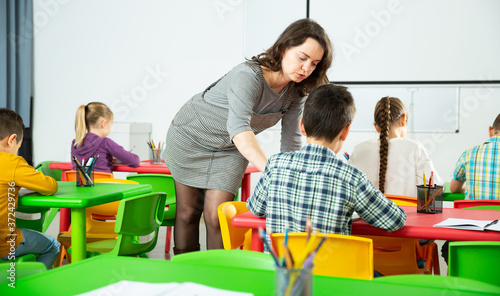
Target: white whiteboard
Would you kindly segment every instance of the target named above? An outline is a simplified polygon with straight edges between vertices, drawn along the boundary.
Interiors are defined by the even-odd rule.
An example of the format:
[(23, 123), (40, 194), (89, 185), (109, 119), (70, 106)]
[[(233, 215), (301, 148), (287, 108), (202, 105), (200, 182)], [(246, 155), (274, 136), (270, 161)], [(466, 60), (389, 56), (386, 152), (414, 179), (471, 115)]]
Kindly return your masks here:
[(329, 80), (334, 81), (455, 81), (500, 80), (500, 1), (496, 0), (356, 0), (349, 1), (340, 0), (310, 0), (310, 18), (315, 20), (324, 27), (333, 43), (336, 54), (333, 65), (329, 72)]
[(245, 0), (245, 7), (244, 36), (244, 57), (250, 58), (263, 52), (272, 46), (282, 32), (293, 22), (302, 18), (306, 18), (307, 14), (307, 4), (306, 0)]
[(390, 87), (359, 86), (355, 87), (348, 87), (355, 101), (357, 111), (351, 127), (351, 131), (375, 131), (373, 124), (374, 122), (374, 112), (376, 103), (383, 97), (387, 96), (396, 97), (400, 99), (406, 107), (408, 111), (408, 131), (413, 132), (449, 132), (453, 133), (458, 132), (459, 126), (459, 88), (455, 87)]

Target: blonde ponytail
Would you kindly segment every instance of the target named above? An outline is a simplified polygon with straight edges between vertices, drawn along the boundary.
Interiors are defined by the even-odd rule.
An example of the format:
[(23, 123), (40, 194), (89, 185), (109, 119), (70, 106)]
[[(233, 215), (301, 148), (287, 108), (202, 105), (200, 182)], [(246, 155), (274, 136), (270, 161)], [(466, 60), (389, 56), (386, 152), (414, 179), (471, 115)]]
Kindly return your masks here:
[(113, 114), (111, 110), (104, 104), (99, 102), (92, 102), (86, 105), (82, 105), (77, 109), (75, 121), (75, 142), (74, 146), (78, 147), (82, 145), (90, 127), (95, 125), (99, 123), (99, 119), (103, 118), (109, 121), (113, 121)]
[(82, 143), (85, 138), (87, 133), (87, 129), (85, 121), (85, 110), (86, 106), (85, 105), (81, 105), (77, 110), (76, 114), (75, 125), (75, 141), (74, 146), (77, 147), (81, 146)]

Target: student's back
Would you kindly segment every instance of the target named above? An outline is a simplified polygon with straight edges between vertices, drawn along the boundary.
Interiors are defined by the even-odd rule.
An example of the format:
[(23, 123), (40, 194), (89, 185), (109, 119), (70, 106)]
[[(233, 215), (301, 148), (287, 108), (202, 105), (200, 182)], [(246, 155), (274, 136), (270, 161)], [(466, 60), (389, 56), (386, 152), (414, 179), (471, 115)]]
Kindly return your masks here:
[(465, 151), (458, 160), (454, 170), (450, 184), (450, 190), (453, 192), (465, 192), (465, 199), (500, 199), (500, 113), (496, 118), (492, 126), (489, 127), (489, 134), (490, 138), (485, 142), (477, 146), (471, 148)]
[[(93, 102), (86, 105), (81, 105), (77, 110), (75, 122), (75, 130), (76, 136), (71, 145), (71, 154), (72, 160), (75, 156), (80, 163), (83, 159), (87, 160), (93, 157), (99, 157), (95, 164), (94, 171), (107, 172), (112, 172), (113, 168), (113, 159), (115, 158), (119, 160), (124, 164), (132, 167), (136, 167), (140, 165), (140, 160), (137, 155), (125, 150), (124, 148), (112, 140), (107, 138), (110, 132), (110, 127), (113, 120), (113, 113), (105, 104), (97, 102)], [(76, 170), (76, 166), (73, 161), (73, 170)]]
[(376, 188), (387, 194), (399, 195), (417, 197), (417, 192), (416, 185), (422, 185), (424, 181), (422, 176), (426, 175), (426, 182), (428, 182), (432, 171), (434, 184), (442, 185), (443, 181), (437, 173), (431, 160), (422, 144), (417, 141), (406, 139), (407, 131), (407, 112), (405, 107), (399, 99), (391, 97), (384, 97), (377, 103), (375, 111), (375, 127), (380, 136), (378, 140), (369, 140), (356, 145), (348, 162), (353, 165), (365, 173)]
[(47, 195), (55, 193), (58, 188), (58, 184), (53, 178), (45, 176), (40, 172), (38, 172), (21, 157), (16, 155), (22, 143), (24, 131), (24, 125), (21, 117), (12, 110), (5, 108), (1, 108), (0, 111), (0, 258), (4, 260), (13, 260), (17, 257), (27, 254), (39, 254), (37, 261), (44, 263), (48, 270), (51, 268), (59, 251), (60, 244), (53, 238), (37, 231), (26, 229), (21, 229), (16, 227), (15, 212), (18, 206), (18, 194), (21, 187)]
[(311, 216), (312, 228), (325, 233), (351, 234), (352, 213), (356, 212), (369, 224), (393, 232), (405, 225), (406, 213), (372, 186), (364, 173), (339, 159), (337, 155), (348, 135), (351, 122), (355, 112), (354, 102), (351, 95), (344, 86), (323, 85), (312, 92), (306, 101), (304, 109), (304, 116), (300, 123), (302, 133), (307, 136), (307, 145), (298, 151), (277, 154), (270, 157), (264, 172), (247, 204), (250, 211), (258, 216), (266, 215), (266, 228), (273, 232), (284, 232), (287, 223), (293, 232), (304, 232), (307, 218)]

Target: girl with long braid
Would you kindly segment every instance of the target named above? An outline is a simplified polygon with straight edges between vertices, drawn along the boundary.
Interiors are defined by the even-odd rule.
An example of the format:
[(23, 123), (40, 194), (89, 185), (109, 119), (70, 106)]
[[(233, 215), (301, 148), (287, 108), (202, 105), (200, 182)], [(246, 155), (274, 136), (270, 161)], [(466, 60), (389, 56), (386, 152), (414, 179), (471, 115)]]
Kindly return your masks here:
[(348, 162), (368, 175), (369, 179), (382, 193), (416, 197), (417, 193), (416, 184), (423, 184), (423, 174), (430, 176), (433, 171), (433, 183), (440, 185), (444, 183), (435, 169), (432, 161), (421, 143), (414, 140), (406, 139), (408, 114), (405, 105), (397, 98), (388, 96), (379, 100), (375, 108), (374, 117), (374, 127), (379, 134), (379, 139), (362, 142), (355, 147)]

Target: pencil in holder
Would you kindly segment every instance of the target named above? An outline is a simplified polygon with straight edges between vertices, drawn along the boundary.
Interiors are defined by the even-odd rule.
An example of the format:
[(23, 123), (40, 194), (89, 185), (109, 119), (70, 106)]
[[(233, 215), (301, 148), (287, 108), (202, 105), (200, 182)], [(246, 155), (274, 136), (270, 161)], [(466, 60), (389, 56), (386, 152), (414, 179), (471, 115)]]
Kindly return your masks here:
[(151, 148), (150, 151), (150, 163), (153, 164), (158, 164), (162, 163), (162, 159), (161, 157), (163, 150), (163, 148)]
[(77, 166), (76, 179), (76, 186), (79, 187), (90, 187), (94, 186), (94, 167), (92, 166), (86, 166), (88, 167), (81, 166)]
[(433, 185), (435, 186), (417, 185), (417, 212), (420, 213), (430, 213), (428, 214), (442, 213), (443, 209), (443, 201), (442, 197), (443, 191), (443, 186)]
[(275, 275), (275, 296), (293, 296), (304, 295), (308, 296), (313, 295), (313, 281), (312, 270), (311, 268), (297, 269), (289, 269), (285, 267), (277, 267)]

